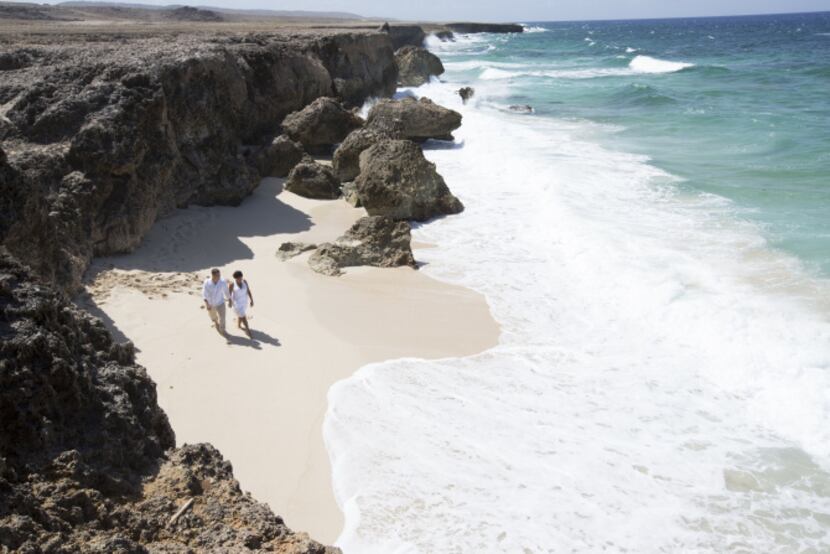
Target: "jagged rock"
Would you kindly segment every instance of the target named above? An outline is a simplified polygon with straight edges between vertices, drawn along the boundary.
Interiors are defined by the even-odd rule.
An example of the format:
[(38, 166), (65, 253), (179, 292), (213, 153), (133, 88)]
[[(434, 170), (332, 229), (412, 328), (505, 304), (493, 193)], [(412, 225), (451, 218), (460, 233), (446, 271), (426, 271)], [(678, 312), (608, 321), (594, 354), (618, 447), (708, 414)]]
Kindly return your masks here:
[(359, 105), (367, 98), (392, 94), (398, 76), (390, 37), (376, 33), (320, 30), (300, 35), (278, 33), (181, 34), (177, 35), (65, 33), (16, 40), (3, 49), (1, 65), (15, 70), (0, 72), (0, 104), (4, 105), (0, 136), (16, 176), (9, 188), (22, 193), (23, 205), (17, 206), (15, 219), (0, 221), (0, 241), (44, 278), (68, 290), (77, 290), (91, 256), (132, 251), (157, 219), (174, 208), (193, 204), (238, 204), (258, 185), (261, 175), (252, 159), (243, 157), (241, 144), (260, 144), (274, 133), (287, 114), (302, 108), (319, 97), (336, 94), (351, 105)]
[(449, 190), (443, 179), (437, 172), (434, 164), (427, 161), (418, 145), (408, 140), (383, 139), (360, 154), (360, 173), (355, 182), (360, 200), (369, 215), (383, 215), (399, 220), (409, 220), (424, 221), (437, 216), (458, 213), (463, 210), (463, 205)]
[(445, 25), (451, 30), (457, 33), (465, 34), (482, 33), (520, 33), (524, 32), (524, 26), (517, 24), (478, 23), (462, 22), (464, 23), (452, 23)]
[(304, 197), (314, 199), (335, 199), (341, 196), (340, 185), (331, 168), (323, 165), (307, 156), (291, 170), (285, 184), (285, 190)]
[(466, 104), (468, 100), (474, 96), (475, 90), (471, 87), (463, 87), (457, 91), (461, 98), (463, 103)]
[(444, 68), (439, 58), (425, 49), (420, 47), (412, 46), (404, 46), (395, 52), (395, 58), (398, 69), (398, 83), (402, 86), (419, 86), (429, 82), (431, 76), (437, 76), (444, 73)]
[(342, 274), (341, 268), (355, 266), (396, 267), (403, 266), (416, 267), (410, 244), (411, 238), (411, 228), (409, 223), (382, 216), (370, 216), (361, 218), (342, 236), (333, 243), (324, 243), (309, 257), (309, 264), (315, 272), (333, 276)]
[(411, 98), (405, 98), (401, 100), (382, 99), (375, 104), (370, 111), (367, 120), (367, 127), (380, 130), (399, 129), (403, 137), (416, 141), (423, 141), (428, 139), (453, 140), (452, 132), (461, 126), (462, 115), (457, 112), (441, 106), (424, 97), (419, 100)]
[(277, 258), (282, 261), (286, 261), (307, 251), (316, 249), (317, 247), (315, 244), (299, 242), (285, 242), (280, 245), (276, 254)]
[(289, 173), (302, 159), (304, 154), (302, 146), (299, 142), (292, 141), (287, 135), (280, 135), (273, 140), (269, 145), (261, 149), (256, 155), (256, 163), (259, 174), (263, 177), (286, 177)]
[(454, 41), (455, 37), (453, 31), (449, 30), (439, 30), (433, 34), (440, 40), (444, 42), (449, 41)]
[(533, 107), (529, 105), (509, 105), (508, 109), (517, 113), (530, 114), (534, 113)]
[(378, 29), (378, 32), (383, 32), (388, 33), (390, 30), (390, 26), (388, 22), (384, 22)]
[[(78, 310), (51, 286), (34, 281), (30, 272), (0, 249), (0, 448), (0, 551), (73, 553), (78, 552), (138, 553), (159, 552), (238, 552), (252, 550), (313, 554), (338, 553), (289, 530), (270, 509), (242, 492), (229, 463), (210, 445), (188, 445), (174, 450), (175, 439), (164, 412), (158, 407), (155, 386), (141, 366), (135, 364), (132, 344), (116, 345), (101, 321)], [(195, 502), (173, 525), (171, 516), (191, 498)]]
[(353, 207), (358, 208), (363, 207), (359, 197), (356, 184), (352, 181), (353, 182), (348, 182), (342, 185), (341, 189), (343, 194), (344, 200)]
[(283, 131), (293, 139), (303, 144), (308, 149), (313, 150), (331, 146), (342, 141), (349, 133), (363, 125), (363, 121), (351, 111), (346, 109), (341, 103), (331, 97), (323, 97), (316, 100), (301, 110), (288, 115), (282, 123)]
[(346, 138), (338, 147), (334, 153), (332, 161), (332, 168), (337, 178), (343, 183), (354, 180), (360, 172), (359, 163), (360, 153), (374, 144), (385, 138), (402, 138), (401, 133), (391, 124), (388, 128), (371, 128), (367, 127), (353, 131)]
[(394, 51), (402, 47), (408, 45), (420, 47), (423, 46), (426, 35), (422, 27), (415, 25), (394, 25), (388, 27), (386, 31), (391, 40)]

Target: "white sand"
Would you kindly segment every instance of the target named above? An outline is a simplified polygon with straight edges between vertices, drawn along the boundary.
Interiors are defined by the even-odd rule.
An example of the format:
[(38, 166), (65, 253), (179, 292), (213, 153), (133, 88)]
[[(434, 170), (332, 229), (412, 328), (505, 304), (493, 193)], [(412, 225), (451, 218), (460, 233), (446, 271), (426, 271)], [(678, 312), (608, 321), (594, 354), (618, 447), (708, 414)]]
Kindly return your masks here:
[[(368, 363), (401, 356), (438, 357), (470, 355), (495, 344), (499, 332), (482, 297), (468, 290), (440, 283), (410, 268), (389, 269), (353, 268), (340, 278), (317, 275), (306, 266), (307, 253), (286, 263), (278, 260), (274, 253), (284, 240), (319, 242), (335, 239), (365, 212), (340, 201), (311, 201), (281, 190), (281, 180), (268, 179), (239, 207), (189, 208), (157, 223), (138, 251), (129, 255), (95, 260), (91, 272), (92, 311), (109, 323), (117, 337), (129, 337), (139, 350), (138, 359), (157, 383), (159, 400), (176, 432), (178, 443), (211, 442), (231, 461), (242, 488), (268, 504), (295, 530), (307, 531), (318, 540), (332, 544), (342, 529), (342, 516), (333, 498), (328, 456), (321, 438), (328, 387)], [(252, 318), (253, 342), (237, 330), (232, 311), (228, 310), (229, 341), (221, 337), (211, 326), (200, 296), (201, 283), (211, 266), (218, 266), (226, 277), (239, 268), (248, 280), (255, 299)]]

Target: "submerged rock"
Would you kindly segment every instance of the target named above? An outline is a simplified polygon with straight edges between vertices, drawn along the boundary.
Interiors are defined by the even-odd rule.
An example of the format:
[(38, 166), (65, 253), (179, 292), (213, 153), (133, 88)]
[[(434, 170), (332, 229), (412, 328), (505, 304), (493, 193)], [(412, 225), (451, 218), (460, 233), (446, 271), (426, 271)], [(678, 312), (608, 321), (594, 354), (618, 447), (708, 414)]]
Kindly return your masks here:
[(471, 87), (464, 87), (460, 89), (459, 88), (458, 93), (461, 98), (463, 103), (466, 104), (468, 100), (472, 98), (475, 94), (475, 90)]
[(530, 114), (534, 113), (533, 107), (529, 105), (509, 105), (508, 109), (515, 112), (525, 114)]
[(328, 147), (340, 142), (351, 132), (363, 125), (363, 120), (336, 100), (329, 97), (323, 97), (316, 100), (301, 110), (291, 113), (283, 120), (282, 125), (284, 132), (293, 139), (303, 144), (307, 149), (318, 150), (322, 147)]
[(401, 133), (390, 124), (389, 128), (373, 128), (367, 127), (353, 131), (346, 138), (338, 147), (334, 153), (332, 161), (332, 168), (337, 178), (343, 183), (354, 180), (360, 172), (359, 163), (359, 156), (365, 150), (385, 138), (401, 138)]
[(370, 111), (367, 120), (367, 127), (382, 130), (398, 130), (404, 138), (420, 142), (429, 139), (453, 140), (452, 132), (461, 126), (462, 116), (457, 112), (436, 104), (426, 97), (416, 100), (412, 98), (405, 98), (401, 100), (383, 99), (376, 103)]
[(423, 48), (414, 46), (404, 46), (395, 52), (395, 58), (399, 73), (398, 78), (399, 85), (404, 86), (419, 86), (429, 82), (431, 76), (437, 76), (444, 73), (444, 68), (440, 59), (436, 56)]
[(424, 221), (437, 216), (458, 213), (463, 210), (463, 205), (449, 190), (443, 179), (436, 171), (435, 165), (426, 160), (420, 147), (411, 141), (403, 140), (384, 139), (366, 150), (360, 155), (360, 173), (355, 182), (359, 199), (369, 215), (384, 215), (394, 219)]
[(307, 156), (291, 170), (285, 184), (285, 190), (310, 199), (335, 199), (341, 196), (340, 185), (331, 168), (317, 162)]
[(261, 149), (256, 155), (256, 163), (258, 171), (262, 177), (286, 177), (289, 173), (302, 159), (304, 154), (302, 146), (299, 142), (292, 141), (287, 135), (280, 135), (273, 140), (271, 144)]
[(316, 272), (328, 275), (341, 275), (341, 268), (353, 266), (396, 267), (402, 266), (417, 267), (411, 249), (411, 228), (409, 223), (382, 216), (368, 216), (360, 219), (342, 236), (336, 242), (322, 244), (309, 259), (309, 265)]
[(318, 248), (315, 244), (300, 242), (285, 242), (280, 245), (276, 254), (277, 258), (282, 261), (286, 261), (303, 253)]

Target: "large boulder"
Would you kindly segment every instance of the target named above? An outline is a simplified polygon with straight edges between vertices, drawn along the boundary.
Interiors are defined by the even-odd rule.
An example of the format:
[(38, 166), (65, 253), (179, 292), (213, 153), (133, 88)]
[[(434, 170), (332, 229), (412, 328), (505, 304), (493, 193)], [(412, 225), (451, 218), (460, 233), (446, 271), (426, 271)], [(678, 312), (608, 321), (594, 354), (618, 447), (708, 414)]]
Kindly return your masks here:
[(444, 68), (440, 59), (436, 56), (423, 48), (414, 46), (404, 46), (395, 52), (395, 59), (398, 69), (398, 83), (402, 86), (419, 86), (429, 82), (431, 76), (437, 76), (444, 73)]
[(301, 144), (292, 140), (286, 135), (280, 135), (274, 139), (271, 143), (263, 148), (257, 153), (256, 160), (256, 165), (259, 172), (262, 177), (286, 177), (294, 166), (302, 160), (304, 154), (303, 149)]
[(453, 140), (452, 131), (461, 127), (462, 114), (436, 104), (426, 97), (416, 100), (412, 98), (405, 98), (401, 100), (383, 99), (376, 103), (370, 111), (367, 120), (367, 127), (384, 130), (399, 129), (404, 138), (418, 142), (424, 141), (428, 139)]
[(344, 107), (339, 101), (329, 97), (321, 97), (316, 100), (301, 110), (291, 113), (283, 120), (282, 125), (284, 132), (294, 140), (298, 141), (310, 150), (318, 150), (339, 143), (352, 131), (362, 126), (363, 122), (360, 117)]
[(309, 264), (313, 270), (326, 275), (340, 275), (342, 267), (361, 266), (365, 265), (384, 268), (404, 266), (417, 267), (411, 248), (411, 225), (404, 221), (396, 221), (386, 216), (370, 216), (361, 218), (342, 236), (336, 242), (321, 244), (309, 259)]
[(387, 33), (395, 50), (407, 45), (418, 46), (423, 46), (426, 35), (422, 27), (415, 25), (396, 25), (390, 26), (387, 22), (381, 27), (380, 31)]
[(319, 163), (307, 156), (290, 171), (285, 186), (286, 190), (304, 197), (314, 199), (334, 199), (339, 198), (341, 194), (339, 182), (330, 168)]
[(437, 172), (434, 164), (426, 160), (420, 147), (411, 141), (405, 140), (384, 139), (366, 150), (360, 156), (360, 173), (355, 182), (360, 202), (369, 215), (384, 215), (394, 219), (424, 221), (437, 216), (463, 212), (463, 205), (449, 190), (443, 179)]
[(332, 161), (332, 167), (337, 178), (344, 183), (354, 180), (360, 172), (359, 163), (359, 157), (362, 152), (379, 141), (388, 138), (402, 138), (401, 133), (393, 127), (387, 128), (370, 128), (366, 127), (351, 132), (338, 147), (334, 153)]

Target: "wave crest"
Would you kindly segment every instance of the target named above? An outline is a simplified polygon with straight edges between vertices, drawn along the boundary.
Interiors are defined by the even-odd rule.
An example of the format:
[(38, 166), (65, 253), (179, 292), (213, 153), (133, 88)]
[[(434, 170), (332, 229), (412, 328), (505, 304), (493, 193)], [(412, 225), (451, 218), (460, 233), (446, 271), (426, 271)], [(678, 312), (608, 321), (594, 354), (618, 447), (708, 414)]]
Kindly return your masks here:
[(683, 70), (694, 66), (695, 64), (683, 62), (678, 62), (663, 60), (643, 55), (638, 55), (629, 63), (629, 68), (634, 71), (640, 73), (671, 73)]

